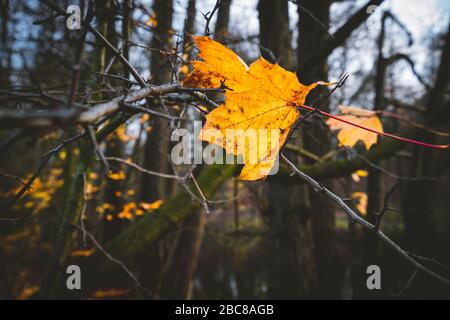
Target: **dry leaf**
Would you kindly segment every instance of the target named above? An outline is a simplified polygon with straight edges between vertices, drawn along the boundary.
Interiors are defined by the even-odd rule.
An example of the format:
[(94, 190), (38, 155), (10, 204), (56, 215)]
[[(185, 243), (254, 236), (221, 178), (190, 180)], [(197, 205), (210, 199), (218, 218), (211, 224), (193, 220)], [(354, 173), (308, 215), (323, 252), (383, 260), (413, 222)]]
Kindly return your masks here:
[[(341, 144), (352, 148), (360, 139), (364, 144), (367, 150), (368, 149), (377, 142), (377, 134), (339, 121), (331, 118), (326, 121), (327, 123), (332, 130), (340, 130), (337, 136)], [(338, 116), (343, 119), (362, 126), (381, 132), (383, 132), (383, 127), (381, 122), (376, 113), (372, 111), (354, 107), (349, 107), (340, 105), (339, 108), (341, 113)]]
[[(283, 145), (299, 115), (296, 106), (303, 104), (308, 93), (319, 84), (327, 84), (319, 82), (306, 86), (299, 82), (295, 73), (286, 70), (261, 58), (252, 63), (249, 67), (231, 50), (205, 36), (193, 37), (200, 51), (198, 57), (203, 59), (192, 62), (193, 68), (192, 72), (187, 75), (182, 84), (187, 87), (218, 88), (223, 84), (227, 87), (225, 94), (226, 102), (211, 112), (206, 117), (206, 122), (198, 138), (223, 147), (227, 153), (244, 156), (244, 165), (239, 178), (243, 180), (256, 180), (264, 178), (269, 174), (276, 161), (279, 150)], [(265, 138), (260, 139), (248, 134), (248, 143), (240, 143), (226, 132), (231, 129), (235, 131), (253, 129), (259, 132), (266, 130)]]

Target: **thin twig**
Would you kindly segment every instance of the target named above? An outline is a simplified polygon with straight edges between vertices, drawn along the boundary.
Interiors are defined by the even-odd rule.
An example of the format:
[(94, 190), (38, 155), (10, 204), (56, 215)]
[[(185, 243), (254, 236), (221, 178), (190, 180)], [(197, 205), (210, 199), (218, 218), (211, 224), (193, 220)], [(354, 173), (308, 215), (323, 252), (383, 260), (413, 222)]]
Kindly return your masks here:
[(137, 170), (143, 173), (150, 175), (159, 176), (157, 177), (173, 179), (180, 181), (185, 181), (187, 177), (184, 177), (176, 175), (167, 174), (148, 170), (128, 160), (115, 157), (105, 157), (106, 160), (119, 162), (136, 169)]
[(414, 271), (406, 283), (400, 291), (399, 290), (398, 296), (402, 296), (406, 290), (410, 287), (412, 283), (418, 274), (418, 270), (414, 270)]
[(105, 156), (98, 143), (95, 132), (92, 126), (87, 126), (88, 133), (94, 147), (94, 149), (99, 158), (104, 166), (107, 173), (110, 169), (110, 167)]
[(386, 195), (384, 199), (384, 201), (382, 209), (377, 214), (377, 219), (375, 224), (375, 228), (378, 230), (383, 216), (385, 212), (389, 210), (389, 208), (388, 203), (390, 198), (393, 193), (397, 188), (400, 184), (398, 181), (389, 191)]
[(0, 176), (2, 176), (14, 181), (20, 184), (25, 185), (26, 183), (18, 177), (17, 177), (13, 175), (2, 172), (0, 172)]
[(91, 240), (98, 250), (111, 261), (119, 265), (129, 276), (135, 283), (139, 288), (146, 292), (149, 296), (156, 297), (158, 296), (156, 295), (143, 286), (142, 285), (137, 277), (124, 263), (117, 259), (113, 257), (110, 253), (106, 251), (103, 247), (90, 232), (86, 230), (82, 230), (80, 226), (76, 225), (74, 225), (76, 228), (86, 233), (86, 234)]
[(201, 203), (204, 208), (206, 213), (209, 214), (210, 212), (208, 205), (208, 201), (204, 194), (203, 193), (195, 178), (192, 173), (192, 171), (190, 171), (190, 177), (194, 184), (197, 190), (200, 195), (202, 201), (201, 202)]

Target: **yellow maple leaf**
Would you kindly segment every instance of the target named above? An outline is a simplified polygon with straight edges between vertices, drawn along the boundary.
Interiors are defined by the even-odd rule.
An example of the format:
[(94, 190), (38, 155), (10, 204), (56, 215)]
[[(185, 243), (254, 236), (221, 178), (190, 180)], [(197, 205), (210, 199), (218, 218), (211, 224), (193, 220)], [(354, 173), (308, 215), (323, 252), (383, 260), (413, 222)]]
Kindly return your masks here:
[[(205, 36), (198, 36), (193, 38), (199, 50), (198, 56), (201, 60), (192, 61), (193, 70), (185, 78), (183, 85), (187, 87), (210, 88), (217, 88), (225, 84), (225, 102), (206, 116), (206, 122), (199, 135), (200, 139), (223, 147), (227, 153), (243, 156), (244, 166), (239, 177), (242, 180), (257, 180), (265, 178), (270, 172), (275, 163), (279, 150), (283, 145), (299, 115), (297, 106), (304, 104), (308, 92), (320, 84), (328, 85), (320, 81), (307, 86), (300, 83), (295, 73), (286, 70), (261, 58), (252, 63), (249, 67), (231, 50)], [(257, 131), (261, 134), (261, 128), (267, 131), (256, 137), (247, 133), (249, 129)], [(235, 136), (246, 135), (243, 141)], [(234, 130), (234, 134), (229, 133), (229, 129)]]
[[(352, 148), (360, 139), (364, 144), (367, 150), (368, 149), (377, 142), (377, 134), (348, 124), (331, 118), (326, 121), (327, 123), (332, 130), (340, 130), (337, 136), (341, 144)], [(343, 119), (362, 126), (368, 128), (375, 130), (379, 132), (383, 132), (383, 127), (380, 120), (374, 111), (372, 111), (354, 107), (349, 107), (340, 105), (339, 107), (340, 111), (339, 118)]]
[(153, 27), (154, 28), (158, 26), (158, 21), (156, 16), (153, 12), (149, 17), (147, 21), (146, 20), (146, 25), (150, 27)]

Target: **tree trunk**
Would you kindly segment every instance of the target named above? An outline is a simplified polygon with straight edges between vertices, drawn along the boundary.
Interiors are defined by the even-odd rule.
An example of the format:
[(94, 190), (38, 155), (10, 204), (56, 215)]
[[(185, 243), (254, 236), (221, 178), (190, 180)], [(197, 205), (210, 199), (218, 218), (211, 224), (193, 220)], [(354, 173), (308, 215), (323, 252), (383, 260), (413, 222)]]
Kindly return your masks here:
[[(204, 232), (205, 218), (203, 210), (197, 210), (193, 215), (187, 218), (179, 227), (178, 234), (174, 240), (176, 244), (175, 250), (168, 269), (164, 276), (161, 291), (161, 297), (171, 299), (187, 299), (191, 298), (192, 283), (197, 264)], [(184, 38), (184, 43), (189, 44), (191, 36), (194, 32), (195, 24), (196, 0), (189, 0), (185, 23)], [(184, 46), (185, 53), (190, 54), (192, 48), (189, 46)]]
[(293, 61), (293, 51), (291, 48), (291, 33), (289, 29), (289, 24), (288, 1), (280, 1), (260, 0), (258, 6), (260, 33), (261, 55), (267, 60), (273, 62), (279, 62), (286, 68), (292, 67)]
[[(311, 218), (314, 247), (314, 254), (317, 271), (318, 287), (318, 296), (324, 298), (338, 298), (340, 284), (339, 279), (341, 270), (337, 264), (334, 252), (335, 238), (335, 215), (332, 205), (323, 199), (320, 194), (308, 190), (308, 196), (310, 200), (310, 206), (304, 215)], [(306, 57), (310, 56), (310, 52), (316, 52), (330, 37), (328, 33), (330, 18), (330, 9), (331, 1), (327, 0), (318, 2), (313, 0), (301, 1), (298, 7), (299, 17), (299, 33), (297, 53), (297, 65), (305, 65)], [(319, 123), (315, 122), (301, 129), (305, 149), (320, 157), (329, 151), (331, 147), (330, 133)], [(305, 84), (328, 79), (328, 56), (324, 56), (312, 66), (310, 65), (298, 74), (299, 79)], [(326, 98), (326, 89), (320, 88), (309, 95), (306, 102), (325, 111), (329, 111), (329, 104)], [(330, 264), (336, 265), (330, 272)], [(333, 187), (325, 182), (328, 187)], [(319, 24), (316, 19), (320, 20)]]
[[(267, 201), (267, 205), (263, 206), (264, 217), (273, 237), (271, 254), (273, 258), (270, 268), (272, 275), (271, 291), (270, 295), (275, 298), (303, 298), (317, 296), (319, 292), (319, 284), (325, 288), (328, 280), (320, 270), (328, 262), (330, 234), (334, 226), (334, 220), (333, 213), (327, 209), (327, 205), (305, 186), (281, 186), (271, 182), (263, 192)], [(268, 58), (271, 51), (282, 66), (289, 67), (293, 65), (291, 47), (291, 33), (289, 29), (289, 21), (287, 1), (273, 1), (261, 0), (258, 6), (260, 21), (260, 43)], [(300, 14), (298, 56), (300, 62), (304, 56), (304, 52), (314, 49), (327, 32), (309, 16), (299, 9)], [(328, 24), (329, 3), (309, 1), (302, 1), (302, 6), (319, 18), (324, 24)], [(305, 83), (326, 79), (326, 59), (306, 74), (300, 76), (301, 81)], [(321, 141), (326, 147), (320, 148), (316, 145), (307, 144), (310, 150), (319, 155), (328, 150), (326, 135)], [(324, 137), (323, 131), (316, 128), (314, 134), (318, 137)]]
[[(364, 282), (367, 277), (366, 269), (369, 265), (378, 265), (383, 271), (382, 254), (382, 245), (377, 237), (372, 231), (364, 230), (363, 235), (363, 264), (356, 271), (358, 281), (354, 285), (354, 295), (358, 298), (374, 298), (382, 296), (381, 290), (369, 290)], [(382, 209), (384, 198), (384, 184), (385, 180), (383, 175), (378, 168), (370, 167), (368, 171), (367, 186), (368, 203), (367, 210), (367, 220), (371, 223), (375, 225), (378, 219), (378, 214)], [(382, 17), (380, 33), (378, 39), (378, 56), (376, 62), (375, 89), (375, 94), (373, 106), (373, 110), (384, 110), (384, 95), (385, 77), (387, 65), (383, 54), (383, 50), (386, 31), (386, 20), (388, 16), (386, 11)], [(381, 166), (381, 162), (373, 162), (376, 166)]]
[(196, 5), (196, 0), (188, 0), (188, 7), (187, 9), (185, 22), (184, 31), (183, 48), (184, 52), (190, 55), (192, 48), (192, 37), (190, 37), (194, 34), (195, 30)]
[(230, 9), (232, 0), (225, 0), (226, 1), (223, 1), (218, 10), (216, 23), (214, 31), (214, 39), (219, 42), (224, 43), (225, 43), (226, 40), (228, 36), (228, 28), (230, 16)]
[[(105, 210), (103, 217), (103, 241), (108, 241), (115, 237), (126, 226), (127, 222), (125, 219), (120, 219), (118, 216), (121, 211), (124, 204), (123, 196), (124, 192), (124, 184), (123, 180), (116, 180), (106, 177), (105, 191), (103, 199), (109, 206)], [(118, 47), (119, 41), (116, 31), (116, 15), (119, 9), (113, 0), (107, 0), (98, 5), (97, 17), (100, 29), (105, 32), (104, 36), (113, 46)], [(115, 56), (109, 51), (103, 49), (98, 51), (99, 70), (103, 70), (112, 74), (118, 74), (120, 69), (117, 63), (110, 64)], [(123, 143), (116, 133), (110, 136), (106, 143), (105, 156), (123, 158)], [(100, 98), (103, 99), (107, 98), (102, 94)], [(126, 48), (124, 55), (129, 51)], [(107, 66), (110, 70), (104, 70)], [(123, 29), (123, 31), (128, 31), (128, 29)], [(117, 169), (112, 167), (113, 170)]]
[[(444, 226), (449, 225), (448, 210), (449, 204), (449, 188), (448, 183), (450, 158), (448, 152), (417, 147), (413, 149), (412, 168), (409, 176), (434, 178), (438, 180), (407, 181), (403, 201), (405, 228), (408, 248), (413, 252), (423, 256), (432, 257), (446, 264), (450, 263), (450, 256), (447, 250), (443, 250), (439, 244), (448, 242), (450, 238), (449, 229)], [(426, 115), (424, 120), (427, 127), (448, 132), (450, 128), (449, 100), (446, 96), (450, 86), (450, 37), (450, 24), (445, 38), (438, 73), (433, 88), (428, 94), (428, 99)], [(418, 279), (414, 284), (414, 289), (417, 294), (431, 298), (440, 296), (440, 291), (448, 293), (448, 289), (443, 288), (439, 283), (425, 279)], [(440, 144), (448, 143), (445, 139), (429, 133), (423, 133), (419, 140)]]
[[(169, 172), (168, 158), (169, 134), (167, 120), (156, 117), (150, 117), (151, 129), (147, 136), (144, 153), (144, 167), (153, 171), (167, 173)], [(170, 31), (172, 27), (173, 4), (171, 0), (155, 0), (153, 4), (153, 12), (157, 20), (157, 27), (154, 31), (150, 47), (156, 49), (166, 51), (170, 50), (172, 43), (172, 39)], [(168, 185), (170, 185), (166, 179), (148, 175), (143, 176), (141, 195), (143, 201), (149, 202), (165, 198), (169, 195)], [(151, 61), (152, 83), (157, 85), (171, 82), (171, 76), (169, 68), (170, 64), (168, 60), (158, 52), (152, 50), (151, 57)], [(164, 108), (160, 106), (155, 111), (165, 112)]]
[(11, 64), (11, 52), (12, 48), (8, 45), (9, 41), (9, 0), (1, 0), (0, 17), (1, 15), (1, 36), (0, 41), (2, 49), (0, 51), (0, 86), (4, 87), (8, 86), (10, 82)]

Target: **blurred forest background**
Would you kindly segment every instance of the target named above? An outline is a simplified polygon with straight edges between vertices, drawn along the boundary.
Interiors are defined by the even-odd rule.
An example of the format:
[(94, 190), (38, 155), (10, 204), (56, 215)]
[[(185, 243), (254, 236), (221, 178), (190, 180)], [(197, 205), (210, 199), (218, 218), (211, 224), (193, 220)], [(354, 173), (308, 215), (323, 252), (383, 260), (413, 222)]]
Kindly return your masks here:
[[(149, 96), (137, 105), (154, 111), (153, 115), (125, 105), (84, 125), (73, 122), (74, 116), (88, 107), (113, 99), (148, 84), (157, 85), (181, 82), (197, 52), (190, 36), (208, 34), (234, 51), (249, 64), (259, 56), (296, 72), (302, 83), (339, 80), (346, 72), (350, 76), (343, 86), (330, 94), (330, 89), (320, 88), (309, 95), (307, 103), (333, 113), (340, 104), (394, 113), (399, 117), (381, 117), (386, 132), (437, 144), (450, 143), (450, 1), (362, 0), (249, 0), (167, 0), (41, 1), (1, 0), (0, 82), (0, 299), (54, 298), (93, 299), (270, 299), (450, 298), (449, 286), (418, 270), (374, 234), (349, 220), (341, 209), (298, 179), (283, 165), (278, 174), (260, 182), (237, 181), (238, 166), (220, 165), (175, 166), (170, 163), (171, 132), (179, 126), (191, 129), (190, 121), (203, 119), (207, 104), (190, 92), (169, 92)], [(368, 152), (360, 145), (353, 149), (339, 147), (335, 136), (324, 126), (319, 114), (304, 120), (283, 151), (302, 170), (334, 191), (371, 223), (376, 224), (415, 259), (446, 278), (450, 277), (450, 152), (434, 150), (382, 138)], [(62, 14), (70, 4), (78, 4), (91, 27), (70, 31)], [(66, 290), (66, 267), (73, 264), (82, 266), (82, 290)], [(382, 290), (368, 290), (366, 267), (373, 264), (381, 266)], [(215, 92), (208, 97), (219, 103), (223, 97)], [(45, 116), (44, 125), (32, 120)]]

